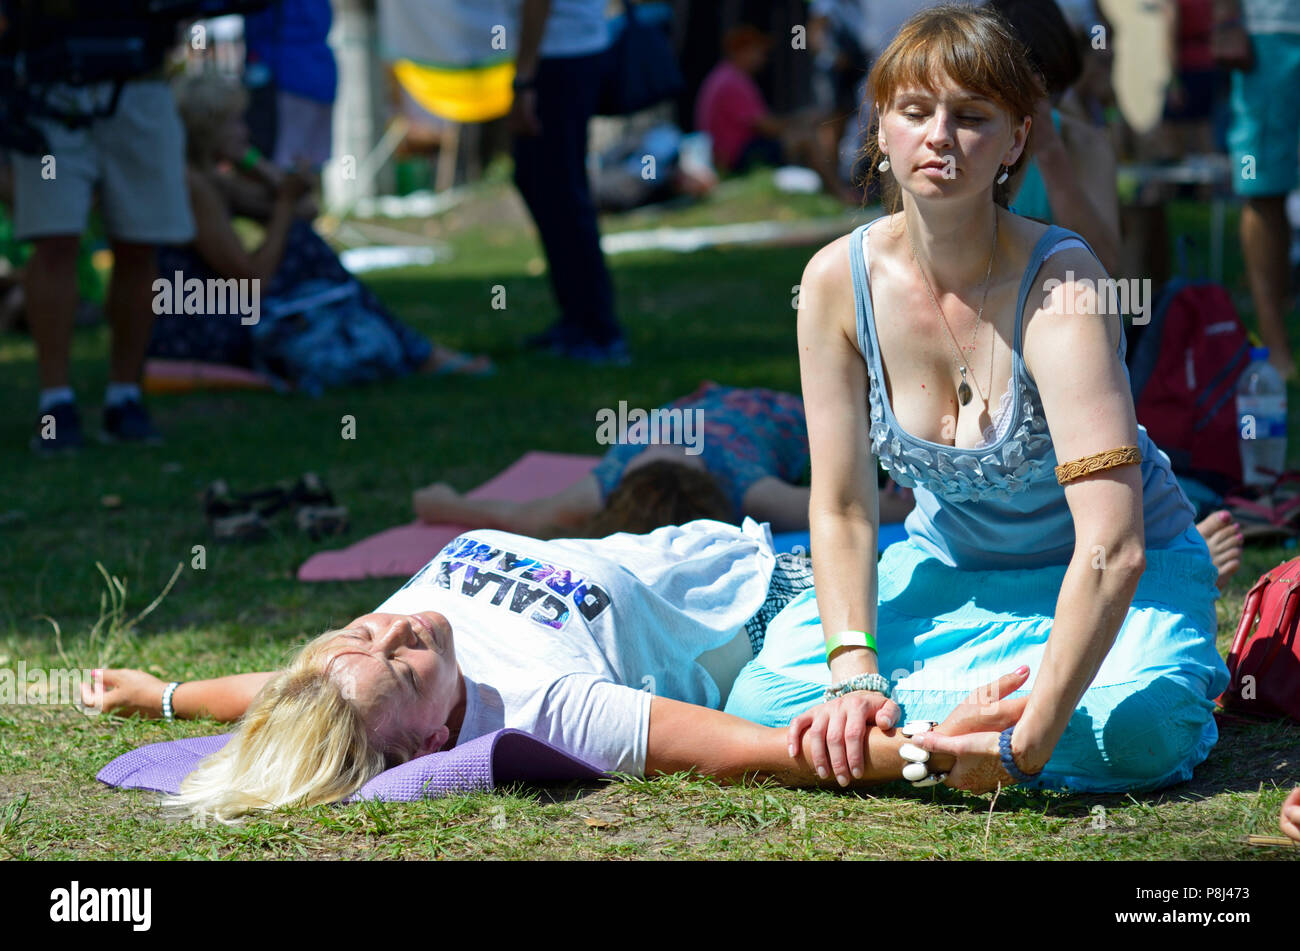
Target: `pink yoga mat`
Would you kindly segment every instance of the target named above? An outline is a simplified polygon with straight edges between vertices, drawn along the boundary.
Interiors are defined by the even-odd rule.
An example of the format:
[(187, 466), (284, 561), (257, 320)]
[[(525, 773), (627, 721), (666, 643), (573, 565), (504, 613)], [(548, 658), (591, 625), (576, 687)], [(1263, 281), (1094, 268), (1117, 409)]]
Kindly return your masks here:
[(272, 389), (275, 382), (267, 376), (242, 367), (198, 361), (156, 358), (147, 360), (144, 371), (143, 389), (149, 393), (189, 392), (202, 389)]
[[(299, 581), (357, 580), (365, 578), (409, 576), (419, 570), (451, 540), (466, 530), (466, 526), (426, 524), (417, 521), (378, 533), (343, 549), (318, 553), (307, 560), (298, 571)], [(556, 493), (592, 471), (600, 457), (530, 451), (501, 473), (468, 493), (469, 497), (525, 501)]]

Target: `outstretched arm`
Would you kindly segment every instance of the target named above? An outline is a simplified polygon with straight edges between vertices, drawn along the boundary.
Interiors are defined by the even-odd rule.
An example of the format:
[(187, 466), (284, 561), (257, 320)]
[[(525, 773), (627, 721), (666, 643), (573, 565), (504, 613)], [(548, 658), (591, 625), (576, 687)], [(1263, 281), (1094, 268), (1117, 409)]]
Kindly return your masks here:
[[(770, 778), (789, 786), (867, 785), (901, 779), (903, 762), (899, 749), (908, 740), (895, 729), (883, 730), (874, 725), (874, 715), (864, 706), (845, 725), (845, 745), (835, 742), (829, 746), (852, 749), (852, 764), (837, 755), (826, 761), (825, 722), (817, 723), (816, 708), (794, 719), (789, 730), (762, 726), (722, 712), (655, 696), (651, 701), (646, 768), (647, 775), (692, 769), (719, 779), (732, 780), (751, 774)], [(974, 690), (933, 731), (944, 739), (993, 734), (1015, 724), (1023, 714), (1029, 695), (1013, 696), (1028, 680), (1029, 668), (1024, 666)], [(959, 758), (944, 751), (933, 751), (928, 764), (932, 772), (951, 773), (947, 785), (971, 789), (973, 771), (983, 764), (979, 756), (964, 755)], [(997, 779), (1007, 786), (1015, 781), (1000, 769)], [(923, 745), (920, 737), (910, 740), (915, 746)]]
[[(185, 682), (177, 688), (172, 697), (173, 710), (176, 718), (187, 719), (208, 716), (219, 721), (228, 722), (239, 719), (264, 685), (275, 675), (274, 671), (231, 675), (213, 679)], [(94, 687), (82, 684), (82, 698), (85, 706), (107, 713), (112, 712), (122, 715), (137, 713), (147, 717), (162, 717), (162, 695), (168, 683), (143, 671), (127, 669), (96, 670)]]

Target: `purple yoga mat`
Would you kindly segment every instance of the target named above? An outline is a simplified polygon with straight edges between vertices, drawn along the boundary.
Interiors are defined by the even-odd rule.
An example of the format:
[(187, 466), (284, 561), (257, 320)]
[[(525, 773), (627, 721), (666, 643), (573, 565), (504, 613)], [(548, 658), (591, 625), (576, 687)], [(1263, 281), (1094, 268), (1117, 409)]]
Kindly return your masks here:
[[(547, 783), (597, 779), (603, 775), (599, 769), (540, 739), (515, 729), (503, 729), (471, 740), (446, 751), (426, 755), (383, 772), (362, 787), (346, 801), (364, 798), (393, 801), (408, 801), (478, 790), (488, 790), (514, 782)], [(190, 738), (147, 745), (117, 757), (99, 772), (96, 779), (110, 786), (175, 794), (186, 776), (196, 767), (202, 758), (224, 747), (230, 734)]]

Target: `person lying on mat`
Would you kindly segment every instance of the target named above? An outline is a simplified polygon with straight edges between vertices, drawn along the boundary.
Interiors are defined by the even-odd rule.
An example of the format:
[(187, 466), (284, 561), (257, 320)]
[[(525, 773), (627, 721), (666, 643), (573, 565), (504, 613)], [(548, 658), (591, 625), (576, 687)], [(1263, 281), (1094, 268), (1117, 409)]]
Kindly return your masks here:
[[(1007, 212), (1004, 181), (1023, 161), (1041, 81), (1004, 19), (988, 9), (948, 3), (911, 17), (874, 63), (864, 113), (879, 116), (868, 142), (897, 209), (821, 249), (804, 270), (797, 333), (811, 457), (810, 541), (817, 586), (798, 595), (769, 625), (763, 649), (737, 678), (724, 709), (750, 720), (810, 732), (838, 765), (847, 763), (844, 736), (861, 724), (938, 719), (963, 696), (962, 685), (1023, 664), (1036, 671), (1024, 717), (998, 743), (931, 736), (925, 748), (979, 759), (982, 790), (1014, 778), (1036, 786), (1095, 792), (1153, 789), (1187, 780), (1218, 740), (1213, 711), (1229, 675), (1216, 646), (1216, 568), (1168, 460), (1135, 420), (1121, 319), (1103, 314), (1086, 290), (1107, 277), (1088, 245), (1073, 233)], [(906, 535), (878, 557), (877, 460), (915, 494)]]
[[(162, 248), (159, 257), (159, 275), (166, 281), (214, 280), (253, 279), (260, 281), (263, 311), (276, 303), (320, 294), (320, 288), (348, 284), (353, 280), (335, 253), (311, 227), (316, 210), (305, 176), (295, 171), (286, 172), (255, 154), (243, 116), (246, 96), (239, 83), (209, 72), (186, 76), (176, 84), (177, 106), (187, 133), (187, 183), (197, 230), (192, 246)], [(241, 314), (223, 312), (197, 320), (165, 317), (155, 321), (149, 352), (151, 356), (253, 366), (254, 328)], [(361, 306), (381, 319), (397, 339), (405, 372), (489, 374), (494, 368), (486, 356), (471, 357), (433, 342), (396, 319), (362, 283), (357, 290)], [(234, 226), (234, 214), (264, 223), (264, 237), (257, 249), (247, 251)]]
[[(748, 519), (743, 528), (701, 519), (644, 535), (619, 534), (598, 540), (545, 541), (491, 530), (469, 531), (453, 541), (376, 610), (312, 640), (279, 673), (249, 673), (170, 686), (143, 671), (103, 670), (103, 711), (240, 720), (232, 740), (188, 777), (173, 805), (197, 815), (227, 820), (257, 809), (341, 800), (387, 767), (508, 727), (523, 730), (605, 770), (646, 776), (692, 768), (723, 780), (757, 773), (794, 785), (813, 785), (829, 771), (824, 752), (808, 742), (789, 746), (786, 730), (762, 727), (719, 711), (734, 677), (762, 642), (763, 625), (807, 579), (806, 560), (773, 554), (769, 531)], [(946, 713), (937, 731), (995, 744), (998, 731), (1014, 722), (1023, 700), (1009, 697), (1026, 679), (1023, 669), (1004, 677)], [(848, 741), (863, 783), (896, 780), (903, 776), (902, 735), (860, 722)], [(957, 786), (966, 780), (965, 760), (938, 754), (929, 765)]]
[[(536, 500), (520, 501), (466, 497), (447, 483), (436, 483), (414, 492), (412, 505), (418, 517), (427, 523), (493, 528), (543, 538), (562, 536), (600, 537), (618, 531), (640, 533), (702, 517), (738, 522), (745, 516), (770, 523), (776, 532), (807, 530), (810, 487), (802, 483), (809, 464), (806, 420), (802, 398), (791, 394), (761, 388), (741, 389), (705, 381), (697, 390), (664, 406), (657, 412), (680, 411), (679, 420), (700, 419), (699, 452), (690, 454), (688, 441), (647, 445), (630, 426), (628, 439), (615, 444), (591, 473), (559, 492)], [(1239, 525), (1222, 509), (1210, 514), (1196, 526), (1210, 549), (1221, 590), (1241, 564), (1242, 540)], [(899, 485), (885, 470), (878, 470), (880, 524), (903, 522), (915, 508), (912, 490)]]
[[(705, 380), (696, 391), (673, 401), (640, 421), (630, 418), (626, 439), (621, 435), (592, 472), (564, 490), (544, 498), (524, 502), (469, 498), (442, 482), (415, 491), (412, 504), (419, 519), (430, 523), (488, 527), (540, 537), (572, 536), (595, 537), (619, 531), (641, 532), (702, 517), (738, 522), (745, 516), (769, 523), (775, 532), (804, 531), (808, 526), (809, 488), (800, 484), (808, 466), (808, 445), (803, 403), (799, 396), (763, 388), (736, 388)], [(883, 522), (901, 521), (912, 506), (911, 494), (881, 474), (886, 483), (880, 496)], [(649, 441), (659, 429), (658, 443)]]

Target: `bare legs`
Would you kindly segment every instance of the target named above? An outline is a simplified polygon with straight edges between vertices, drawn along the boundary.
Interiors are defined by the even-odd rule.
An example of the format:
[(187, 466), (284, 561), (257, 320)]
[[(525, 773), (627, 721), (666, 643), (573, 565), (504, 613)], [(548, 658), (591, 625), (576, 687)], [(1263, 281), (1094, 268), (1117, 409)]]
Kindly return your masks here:
[[(37, 239), (27, 268), (26, 287), (29, 319), (38, 354), (38, 373), (41, 387), (46, 389), (68, 385), (71, 344), (78, 300), (76, 266), (80, 237), (73, 234)], [(112, 328), (109, 379), (114, 382), (138, 383), (152, 328), (153, 280), (157, 277), (154, 246), (117, 241), (113, 242), (114, 265), (108, 293), (106, 312)]]
[(28, 320), (36, 346), (40, 387), (44, 389), (66, 386), (69, 380), (70, 351), (78, 297), (76, 275), (76, 262), (80, 238), (76, 234), (36, 239), (26, 270), (26, 288)]
[(575, 527), (600, 509), (601, 503), (598, 485), (595, 476), (587, 475), (569, 487), (548, 497), (524, 502), (493, 499), (468, 498), (446, 483), (437, 483), (416, 491), (412, 497), (417, 518), (427, 523), (460, 525), (469, 528), (483, 527), (540, 537), (549, 529), (559, 527)]
[(1250, 289), (1258, 318), (1261, 338), (1270, 351), (1269, 362), (1288, 379), (1296, 374), (1284, 319), (1287, 313), (1289, 292), (1288, 258), (1289, 228), (1285, 212), (1285, 195), (1249, 198), (1243, 207), (1241, 215), (1240, 236)]
[(157, 276), (156, 254), (153, 245), (114, 241), (112, 245), (114, 264), (107, 300), (106, 311), (113, 330), (110, 357), (110, 382), (139, 384), (153, 324), (153, 283)]

